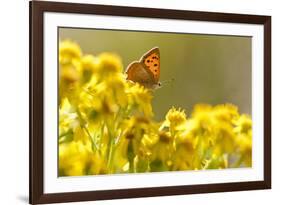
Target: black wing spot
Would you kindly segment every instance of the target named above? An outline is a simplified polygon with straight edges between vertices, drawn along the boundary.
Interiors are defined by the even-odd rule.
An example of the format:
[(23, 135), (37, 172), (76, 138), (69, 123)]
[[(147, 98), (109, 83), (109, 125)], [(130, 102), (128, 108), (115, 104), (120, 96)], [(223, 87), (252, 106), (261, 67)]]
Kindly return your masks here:
[(150, 61), (151, 60), (147, 60), (148, 64)]
[(154, 68), (155, 67), (159, 64), (154, 64)]

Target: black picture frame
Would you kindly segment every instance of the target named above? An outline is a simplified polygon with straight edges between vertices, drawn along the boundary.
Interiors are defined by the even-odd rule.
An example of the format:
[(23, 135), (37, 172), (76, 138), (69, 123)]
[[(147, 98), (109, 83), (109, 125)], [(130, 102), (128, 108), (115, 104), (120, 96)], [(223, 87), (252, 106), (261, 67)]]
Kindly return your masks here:
[[(30, 17), (30, 72), (30, 101), (29, 105), (30, 113), (30, 194), (30, 204), (83, 201), (128, 198), (145, 197), (189, 194), (219, 192), (234, 191), (261, 189), (271, 189), (271, 16), (265, 16), (238, 14), (205, 12), (161, 9), (95, 5), (87, 4), (29, 1)], [(43, 178), (43, 106), (44, 89), (43, 88), (44, 74), (43, 69), (43, 16), (44, 12), (51, 12), (74, 13), (104, 15), (117, 16), (140, 17), (159, 18), (219, 22), (235, 23), (256, 24), (263, 25), (264, 31), (264, 129), (264, 180), (260, 181), (208, 184), (161, 187), (141, 188), (115, 190), (76, 192), (45, 194), (43, 190), (44, 183)]]

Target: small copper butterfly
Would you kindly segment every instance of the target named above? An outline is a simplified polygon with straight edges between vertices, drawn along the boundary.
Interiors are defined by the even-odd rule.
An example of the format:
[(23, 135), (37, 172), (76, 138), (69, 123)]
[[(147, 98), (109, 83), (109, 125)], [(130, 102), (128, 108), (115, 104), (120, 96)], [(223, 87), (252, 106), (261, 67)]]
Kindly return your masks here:
[(140, 59), (139, 61), (135, 61), (128, 65), (127, 70), (126, 68), (127, 80), (128, 80), (139, 83), (140, 84), (149, 89), (153, 89), (153, 90), (158, 88), (161, 87), (161, 83), (159, 82), (160, 74), (160, 51), (158, 47), (154, 47), (143, 55)]

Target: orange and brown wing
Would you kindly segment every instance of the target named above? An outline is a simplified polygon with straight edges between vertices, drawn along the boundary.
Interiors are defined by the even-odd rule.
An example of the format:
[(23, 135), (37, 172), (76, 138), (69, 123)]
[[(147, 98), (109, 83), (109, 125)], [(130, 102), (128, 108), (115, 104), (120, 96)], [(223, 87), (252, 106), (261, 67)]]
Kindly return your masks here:
[(158, 47), (156, 47), (152, 49), (145, 54), (143, 56), (140, 61), (144, 64), (146, 69), (151, 73), (153, 77), (154, 83), (158, 83), (159, 82), (160, 74), (160, 51)]
[(134, 82), (137, 82), (144, 85), (148, 84), (153, 83), (153, 80), (151, 74), (147, 72), (147, 71), (141, 63), (137, 62), (134, 62), (129, 65), (128, 66), (126, 70), (127, 78), (127, 80), (130, 80)]

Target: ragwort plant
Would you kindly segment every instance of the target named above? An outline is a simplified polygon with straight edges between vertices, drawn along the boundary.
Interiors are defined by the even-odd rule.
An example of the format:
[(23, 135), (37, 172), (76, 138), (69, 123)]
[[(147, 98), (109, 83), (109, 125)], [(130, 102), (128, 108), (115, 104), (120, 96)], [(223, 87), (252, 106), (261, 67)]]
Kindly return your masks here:
[(213, 106), (206, 104), (199, 104), (195, 106), (193, 111), (187, 116), (184, 109), (172, 107), (167, 113), (165, 119), (160, 122), (153, 121), (153, 112), (151, 102), (154, 94), (139, 84), (126, 81), (122, 63), (120, 57), (111, 53), (102, 53), (97, 56), (83, 54), (78, 44), (69, 40), (65, 40), (59, 44), (59, 172), (59, 176), (73, 176), (105, 174), (171, 171), (217, 169), (244, 167), (252, 166), (252, 122), (250, 116), (239, 113), (237, 107), (231, 104)]

